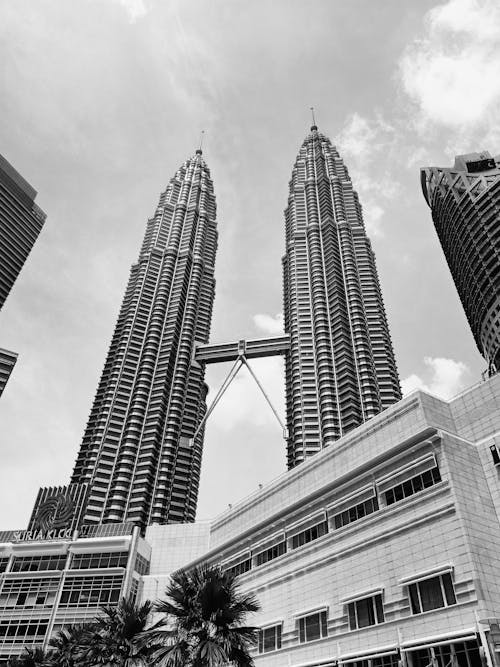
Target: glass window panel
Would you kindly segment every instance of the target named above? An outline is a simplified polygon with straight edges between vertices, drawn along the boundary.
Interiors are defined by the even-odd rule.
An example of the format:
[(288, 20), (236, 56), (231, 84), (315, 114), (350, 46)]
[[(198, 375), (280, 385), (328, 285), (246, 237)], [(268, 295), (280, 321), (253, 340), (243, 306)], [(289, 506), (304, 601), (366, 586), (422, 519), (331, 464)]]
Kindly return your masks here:
[(355, 604), (351, 602), (348, 606), (349, 625), (350, 629), (351, 630), (355, 630), (357, 627), (356, 623)]
[(421, 612), (417, 589), (417, 585), (412, 583), (409, 587), (409, 591), (412, 613), (417, 614)]
[(452, 605), (456, 604), (456, 598), (450, 572), (446, 574), (442, 575), (442, 580), (445, 592), (446, 601), (447, 605)]
[(320, 629), (319, 614), (314, 614), (305, 618), (306, 640), (309, 641), (320, 638)]
[(436, 577), (418, 582), (422, 606), (422, 611), (426, 611), (442, 607), (444, 606), (444, 602), (439, 577)]
[(367, 599), (360, 600), (356, 602), (357, 617), (358, 623), (358, 627), (361, 628), (367, 627), (375, 624), (375, 619), (373, 606), (373, 602), (372, 598), (365, 598)]
[(272, 651), (275, 650), (276, 645), (275, 634), (275, 629), (276, 628), (273, 627), (264, 629), (264, 652)]
[(300, 619), (299, 620), (299, 640), (302, 644), (306, 641), (305, 632), (305, 620), (306, 619), (302, 618)]
[(326, 637), (328, 633), (327, 628), (327, 624), (326, 611), (322, 611), (320, 615), (321, 625), (321, 635), (322, 637)]
[(383, 606), (382, 601), (382, 597), (381, 595), (377, 595), (376, 597), (375, 595), (375, 601), (377, 620), (378, 623), (383, 623), (385, 619), (384, 616)]

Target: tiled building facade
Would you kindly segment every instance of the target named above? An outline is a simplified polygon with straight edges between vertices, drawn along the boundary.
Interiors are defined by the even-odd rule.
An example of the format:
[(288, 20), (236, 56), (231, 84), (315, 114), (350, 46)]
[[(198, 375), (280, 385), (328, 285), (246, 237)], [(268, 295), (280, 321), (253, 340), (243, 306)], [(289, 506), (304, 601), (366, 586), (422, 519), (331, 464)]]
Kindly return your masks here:
[[(255, 648), (256, 664), (268, 667), (347, 664), (357, 663), (357, 667), (396, 667), (401, 661), (411, 667), (498, 665), (496, 642), (500, 642), (500, 520), (500, 471), (490, 449), (500, 438), (500, 377), (496, 376), (448, 403), (418, 391), (342, 438), (335, 448), (327, 449), (236, 505), (214, 521), (197, 558), (183, 564), (219, 562), (239, 575), (243, 589), (255, 592), (263, 607), (254, 620), (262, 630), (259, 646)], [(144, 577), (143, 597), (155, 597), (168, 580), (162, 552), (175, 563), (174, 546), (185, 544), (196, 525), (175, 527), (185, 533), (171, 543), (173, 526), (150, 527), (145, 534), (155, 554), (151, 575)]]

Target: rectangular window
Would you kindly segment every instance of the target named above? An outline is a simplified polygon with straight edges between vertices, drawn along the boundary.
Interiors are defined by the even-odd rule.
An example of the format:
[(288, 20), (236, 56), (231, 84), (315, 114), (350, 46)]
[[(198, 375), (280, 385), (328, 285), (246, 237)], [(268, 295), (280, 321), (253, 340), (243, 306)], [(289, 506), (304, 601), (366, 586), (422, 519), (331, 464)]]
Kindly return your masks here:
[(73, 557), (71, 564), (71, 569), (92, 569), (105, 568), (126, 567), (128, 558), (128, 552), (103, 552), (105, 553), (75, 554)]
[(384, 622), (384, 615), (382, 599), (381, 594), (361, 599), (348, 604), (349, 627), (352, 631)]
[(436, 484), (441, 481), (441, 477), (438, 467), (432, 469), (424, 472), (388, 490), (384, 493), (387, 506), (390, 505)]
[(409, 585), (409, 594), (412, 613), (415, 614), (456, 604), (456, 598), (450, 572), (444, 574), (419, 581)]
[(286, 553), (286, 542), (284, 541), (266, 550), (261, 552), (256, 555), (256, 566), (260, 566)]
[(63, 570), (66, 562), (66, 558), (65, 554), (60, 556), (37, 556), (15, 557), (13, 563), (12, 568), (12, 572), (36, 571)]
[(347, 509), (344, 511), (334, 516), (334, 520), (335, 530), (348, 524), (358, 520), (378, 510), (379, 509), (377, 497), (374, 497)]
[(299, 640), (301, 644), (328, 636), (326, 611), (322, 611), (299, 618)]
[(232, 566), (225, 569), (225, 572), (227, 572), (234, 575), (234, 576), (238, 576), (247, 572), (251, 569), (252, 561), (251, 563), (251, 558), (240, 562)]
[(277, 625), (264, 628), (258, 631), (258, 653), (265, 653), (277, 650), (281, 648), (282, 625)]
[(328, 521), (322, 521), (316, 525), (301, 532), (297, 534), (292, 536), (292, 549), (295, 549), (316, 539), (328, 533)]

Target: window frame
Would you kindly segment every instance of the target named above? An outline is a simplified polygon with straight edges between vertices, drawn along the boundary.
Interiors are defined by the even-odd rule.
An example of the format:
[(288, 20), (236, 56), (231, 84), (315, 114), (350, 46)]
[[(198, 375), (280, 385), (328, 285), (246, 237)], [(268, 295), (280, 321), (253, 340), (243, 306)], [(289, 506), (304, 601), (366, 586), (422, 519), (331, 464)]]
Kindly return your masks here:
[[(428, 577), (407, 583), (408, 591), (408, 598), (412, 615), (417, 615), (439, 609), (443, 609), (457, 604), (457, 601), (454, 584), (450, 570)], [(433, 607), (425, 609), (422, 600), (422, 593), (420, 589), (421, 584), (432, 581), (433, 580), (439, 580), (439, 590), (441, 594), (441, 600), (443, 604)], [(444, 582), (445, 576), (450, 586), (447, 588)], [(449, 596), (453, 600), (451, 603), (449, 600)], [(419, 609), (415, 603), (417, 601)], [(451, 591), (452, 596), (448, 595)]]
[[(350, 631), (360, 630), (385, 623), (385, 614), (383, 602), (383, 597), (382, 593), (377, 593), (375, 594), (360, 598), (346, 602), (349, 628)], [(361, 603), (366, 603), (367, 601), (371, 601), (371, 609), (374, 621), (373, 623), (369, 623), (366, 625), (360, 625), (359, 620), (359, 615), (357, 605)], [(354, 628), (351, 621), (353, 617), (355, 622)], [(354, 613), (350, 613), (352, 609)]]
[[(282, 649), (282, 636), (283, 632), (282, 630), (283, 622), (273, 624), (264, 626), (258, 630), (257, 647), (258, 654), (261, 655), (273, 652)], [(265, 645), (265, 632), (270, 630), (274, 630), (274, 647), (266, 650)]]
[[(303, 644), (322, 639), (328, 637), (328, 620), (327, 609), (320, 609), (313, 612), (300, 615), (297, 619), (298, 627), (299, 644)], [(319, 636), (310, 638), (307, 637), (307, 619), (313, 619), (311, 618), (318, 615), (318, 620)]]

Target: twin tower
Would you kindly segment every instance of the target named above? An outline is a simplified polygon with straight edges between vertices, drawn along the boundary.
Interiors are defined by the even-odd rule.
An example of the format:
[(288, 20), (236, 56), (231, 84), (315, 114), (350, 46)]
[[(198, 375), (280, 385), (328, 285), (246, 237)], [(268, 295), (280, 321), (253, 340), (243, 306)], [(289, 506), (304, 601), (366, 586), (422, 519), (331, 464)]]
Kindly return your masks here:
[[(143, 526), (153, 523), (190, 522), (195, 518), (201, 464), (207, 391), (204, 376), (215, 289), (214, 271), (217, 245), (216, 203), (211, 175), (200, 150), (180, 167), (161, 196), (154, 216), (148, 222), (138, 261), (133, 264), (119, 316), (72, 477), (72, 488), (87, 488), (81, 522), (89, 524), (134, 522)], [(285, 355), (288, 465), (292, 468), (402, 397), (373, 251), (364, 228), (361, 205), (344, 164), (335, 147), (314, 125), (300, 148), (292, 173), (285, 216), (285, 253), (283, 257), (284, 336), (258, 342), (263, 356), (274, 351)]]

